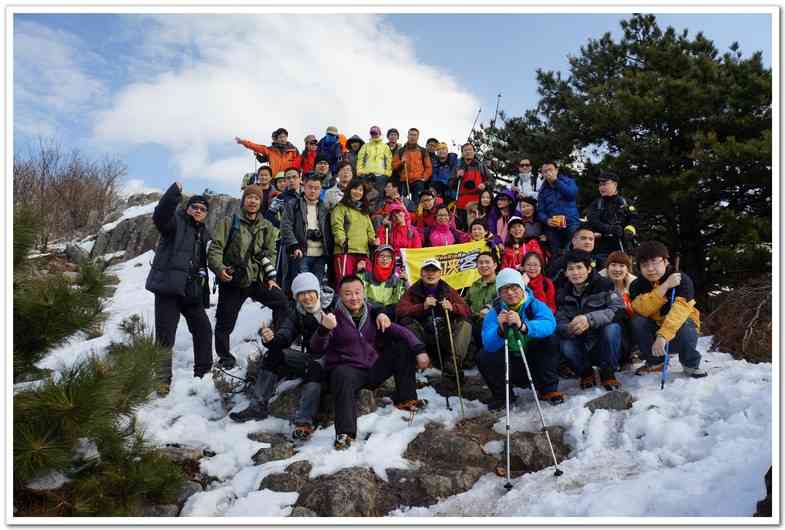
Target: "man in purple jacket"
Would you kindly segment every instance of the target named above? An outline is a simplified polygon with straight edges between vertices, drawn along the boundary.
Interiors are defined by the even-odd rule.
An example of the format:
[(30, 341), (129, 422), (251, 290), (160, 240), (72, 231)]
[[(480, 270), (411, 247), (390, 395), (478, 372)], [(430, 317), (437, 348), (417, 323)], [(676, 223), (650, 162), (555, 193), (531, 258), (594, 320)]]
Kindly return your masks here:
[(347, 449), (356, 437), (357, 421), (356, 394), (361, 388), (376, 388), (392, 375), (396, 383), (395, 407), (414, 413), (425, 404), (417, 399), (415, 368), (425, 369), (430, 361), (424, 345), (407, 329), (390, 321), (380, 308), (372, 307), (366, 302), (363, 283), (355, 274), (343, 277), (338, 286), (340, 299), (336, 304), (334, 313), (322, 314), (320, 326), (311, 339), (311, 353), (315, 355), (325, 354), (326, 375), (334, 401), (336, 437), (334, 447), (339, 450)]

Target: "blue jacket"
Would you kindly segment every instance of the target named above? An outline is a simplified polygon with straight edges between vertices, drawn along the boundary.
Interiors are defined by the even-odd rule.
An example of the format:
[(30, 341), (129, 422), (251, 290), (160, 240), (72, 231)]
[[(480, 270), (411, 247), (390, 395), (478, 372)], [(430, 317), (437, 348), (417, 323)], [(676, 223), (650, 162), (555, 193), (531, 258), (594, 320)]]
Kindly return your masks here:
[[(523, 323), (526, 324), (528, 337), (532, 339), (539, 339), (547, 337), (553, 334), (556, 328), (556, 320), (550, 308), (543, 302), (535, 298), (531, 289), (526, 287), (527, 299), (518, 311)], [(497, 299), (483, 320), (482, 331), (482, 340), (484, 351), (493, 352), (501, 350), (504, 346), (505, 339), (499, 335), (498, 314), (495, 307), (499, 306), (503, 309), (507, 308), (506, 304)], [(531, 306), (530, 312), (534, 318), (529, 320), (526, 314), (526, 309)]]
[(539, 192), (537, 202), (537, 218), (542, 224), (547, 224), (548, 219), (555, 215), (565, 215), (569, 224), (579, 224), (579, 214), (576, 203), (576, 198), (578, 189), (575, 181), (570, 177), (559, 174), (555, 185), (551, 186), (547, 181), (543, 182), (542, 186)]
[(450, 180), (455, 177), (455, 171), (457, 170), (458, 158), (456, 153), (448, 153), (447, 159), (443, 162), (437, 157), (432, 159), (432, 182), (439, 182), (447, 185)]
[(317, 149), (317, 157), (320, 155), (327, 157), (330, 167), (330, 173), (334, 175), (337, 173), (337, 164), (340, 162), (342, 153), (341, 146), (337, 136), (326, 135), (318, 142)]

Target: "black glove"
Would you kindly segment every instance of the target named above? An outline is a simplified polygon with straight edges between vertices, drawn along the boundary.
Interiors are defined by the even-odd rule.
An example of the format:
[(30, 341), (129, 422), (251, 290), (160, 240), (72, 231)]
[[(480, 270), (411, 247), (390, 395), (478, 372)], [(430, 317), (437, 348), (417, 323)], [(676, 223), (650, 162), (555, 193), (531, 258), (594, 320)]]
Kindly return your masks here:
[(255, 157), (257, 161), (261, 164), (264, 164), (268, 162), (268, 161), (267, 157), (260, 153), (255, 153)]

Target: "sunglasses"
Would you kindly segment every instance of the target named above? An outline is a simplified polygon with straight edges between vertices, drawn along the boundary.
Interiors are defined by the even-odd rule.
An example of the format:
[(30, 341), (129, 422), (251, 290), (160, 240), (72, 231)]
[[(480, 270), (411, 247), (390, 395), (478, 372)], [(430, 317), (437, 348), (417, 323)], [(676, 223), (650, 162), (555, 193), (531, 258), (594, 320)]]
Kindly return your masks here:
[(311, 141), (307, 142), (307, 145), (318, 145), (318, 142), (316, 141)]
[(531, 167), (531, 164), (520, 164), (519, 167)]
[(206, 207), (196, 204), (190, 206), (191, 209), (197, 212), (205, 213), (208, 211)]

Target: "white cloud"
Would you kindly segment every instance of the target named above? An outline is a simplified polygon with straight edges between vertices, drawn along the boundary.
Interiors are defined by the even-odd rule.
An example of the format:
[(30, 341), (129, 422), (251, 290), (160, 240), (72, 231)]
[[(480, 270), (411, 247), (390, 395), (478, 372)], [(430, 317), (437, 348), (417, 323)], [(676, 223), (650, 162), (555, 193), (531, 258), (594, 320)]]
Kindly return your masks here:
[(102, 63), (102, 58), (90, 50), (81, 39), (71, 33), (54, 29), (32, 21), (15, 21), (14, 40), (14, 96), (15, 126), (18, 131), (26, 134), (48, 136), (63, 127), (59, 125), (81, 117), (93, 107), (98, 99), (106, 93), (104, 82), (89, 73), (89, 65)]
[[(479, 101), (455, 80), (437, 68), (419, 63), (411, 44), (376, 15), (172, 15), (149, 18), (146, 22), (148, 29), (140, 51), (150, 62), (149, 71), (158, 73), (123, 87), (106, 109), (97, 113), (93, 132), (94, 140), (128, 145), (152, 142), (168, 148), (183, 176), (233, 183), (249, 168), (249, 153), (232, 141), (235, 135), (268, 144), (272, 130), (282, 125), (290, 131), (290, 140), (301, 149), (304, 136), (312, 132), (321, 138), (327, 125), (336, 125), (347, 136), (356, 133), (367, 139), (370, 126), (395, 127), (402, 131), (414, 125), (422, 131), (423, 138), (432, 136), (447, 140), (464, 138), (470, 127)], [(175, 66), (160, 74), (160, 64)]]
[(132, 179), (125, 182), (119, 193), (120, 196), (125, 197), (142, 193), (147, 194), (156, 192), (160, 193), (163, 191), (159, 188), (147, 186), (143, 179)]

